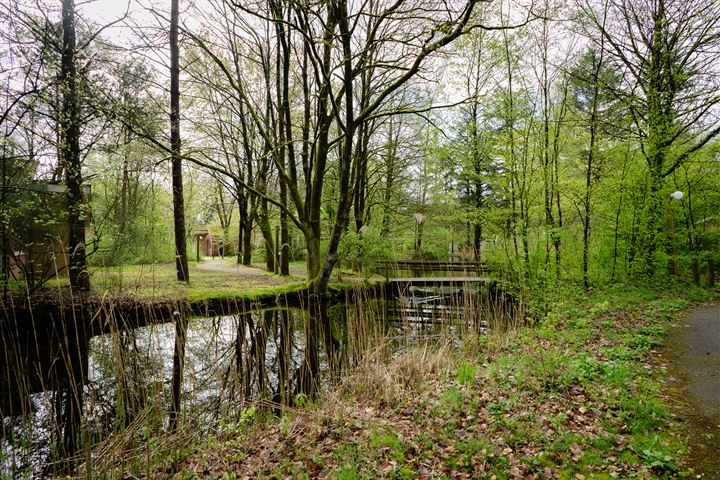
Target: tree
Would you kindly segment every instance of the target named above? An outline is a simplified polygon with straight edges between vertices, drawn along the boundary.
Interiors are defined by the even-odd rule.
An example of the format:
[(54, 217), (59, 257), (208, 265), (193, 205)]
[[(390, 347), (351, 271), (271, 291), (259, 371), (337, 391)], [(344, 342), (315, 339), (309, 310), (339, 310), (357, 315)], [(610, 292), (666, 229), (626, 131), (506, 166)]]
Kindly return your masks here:
[(579, 5), (583, 14), (589, 18), (596, 35), (591, 36), (598, 44), (602, 41), (609, 60), (624, 76), (624, 81), (614, 92), (627, 107), (632, 118), (631, 133), (639, 143), (647, 165), (648, 178), (644, 217), (642, 221), (637, 255), (634, 264), (634, 270), (642, 275), (654, 272), (655, 254), (662, 236), (665, 201), (663, 190), (665, 179), (684, 163), (688, 157), (701, 149), (720, 133), (720, 117), (716, 114), (720, 103), (720, 79), (715, 72), (720, 56), (717, 46), (720, 41), (720, 3), (700, 0), (606, 0), (601, 6), (584, 0)]
[(147, 145), (133, 130), (139, 130), (155, 136), (160, 130), (164, 116), (152, 91), (154, 76), (152, 70), (143, 62), (134, 57), (107, 68), (101, 79), (105, 89), (97, 102), (112, 117), (122, 117), (122, 121), (112, 121), (102, 139), (95, 145), (94, 152), (85, 164), (85, 174), (93, 179), (93, 232), (100, 245), (99, 254), (93, 254), (92, 262), (113, 265), (136, 261), (141, 258), (155, 257), (153, 250), (159, 242), (153, 239), (153, 228), (147, 224), (152, 210), (159, 206), (155, 190), (156, 183), (150, 174), (159, 160), (154, 149)]
[[(319, 295), (325, 292), (332, 271), (338, 260), (337, 251), (340, 239), (348, 226), (355, 188), (352, 182), (364, 177), (357, 174), (356, 161), (363, 158), (362, 154), (354, 155), (357, 140), (365, 124), (377, 118), (413, 108), (390, 100), (421, 71), (429, 57), (473, 28), (488, 28), (472, 22), (477, 0), (469, 0), (456, 5), (398, 1), (391, 4), (375, 1), (359, 6), (342, 0), (310, 6), (290, 2), (274, 2), (272, 12), (235, 5), (261, 22), (281, 23), (286, 41), (295, 42), (295, 48), (286, 50), (295, 54), (301, 69), (295, 76), (303, 101), (299, 122), (302, 141), (300, 159), (292, 148), (293, 117), (283, 108), (285, 142), (279, 142), (268, 116), (262, 114), (267, 104), (253, 99), (253, 89), (244, 78), (238, 76), (211, 39), (189, 34), (212, 61), (216, 63), (253, 119), (253, 126), (274, 153), (286, 144), (283, 155), (272, 155), (279, 175), (285, 183), (293, 208), (255, 188), (254, 192), (285, 211), (288, 217), (303, 234), (308, 252), (308, 273)], [(337, 187), (333, 208), (333, 220), (324, 258), (321, 254), (322, 220), (326, 174), (330, 168), (334, 169)], [(373, 93), (364, 106), (356, 101), (362, 87)], [(412, 21), (415, 32), (410, 40), (406, 37), (408, 18)], [(386, 57), (382, 61), (373, 56), (376, 51), (383, 51)], [(374, 78), (362, 78), (369, 69), (374, 69)]]
[(179, 0), (171, 0), (170, 43), (170, 143), (172, 170), (172, 183), (175, 233), (175, 246), (176, 254), (175, 258), (177, 279), (182, 282), (189, 282), (189, 275), (186, 240), (185, 215), (183, 191), (181, 145), (180, 128), (179, 53), (178, 33), (179, 29)]
[[(86, 228), (89, 216), (89, 208), (87, 204), (84, 168), (85, 160), (105, 131), (108, 121), (97, 102), (98, 80), (108, 65), (107, 49), (96, 40), (103, 30), (116, 22), (100, 27), (79, 20), (73, 2), (62, 3), (59, 20), (51, 16), (51, 12), (17, 1), (4, 4), (0, 11), (3, 41), (7, 42), (7, 63), (3, 62), (3, 78), (7, 78), (7, 109), (0, 120), (5, 128), (6, 140), (11, 140), (15, 165), (25, 164), (21, 171), (33, 170), (29, 178), (57, 183), (65, 180), (65, 212), (60, 213), (55, 205), (50, 222), (67, 222), (68, 240), (65, 246), (71, 285), (78, 290), (88, 290), (89, 279), (86, 269)], [(25, 277), (32, 290), (48, 278)], [(33, 214), (38, 220), (46, 209), (42, 200)], [(25, 251), (28, 244), (18, 245), (17, 250)], [(65, 237), (53, 231), (52, 237)], [(16, 241), (28, 236), (24, 235), (16, 236)], [(39, 243), (35, 242), (32, 248), (39, 249)], [(3, 235), (6, 248), (8, 236)], [(4, 169), (6, 174), (12, 169)]]
[(61, 141), (59, 150), (61, 160), (65, 168), (66, 194), (68, 209), (69, 241), (69, 274), (71, 287), (84, 291), (90, 290), (90, 281), (86, 266), (85, 217), (86, 213), (80, 150), (80, 96), (76, 62), (76, 45), (74, 0), (63, 0), (62, 5), (63, 48), (61, 61), (60, 82), (62, 93), (63, 111), (60, 116), (59, 128)]
[(490, 195), (489, 178), (495, 169), (493, 164), (494, 142), (493, 133), (488, 121), (488, 107), (483, 100), (485, 93), (494, 79), (495, 69), (495, 60), (491, 54), (493, 50), (487, 46), (492, 40), (487, 33), (481, 31), (467, 37), (465, 47), (468, 57), (466, 71), (460, 73), (459, 77), (463, 78), (467, 99), (461, 108), (463, 117), (458, 128), (458, 137), (455, 141), (457, 151), (447, 156), (450, 161), (451, 176), (456, 178), (458, 192), (462, 203), (466, 205), (468, 237), (472, 228), (472, 239), (471, 243), (475, 260), (480, 260), (480, 252), (484, 223), (483, 219), (486, 200)]
[[(559, 4), (550, 0), (543, 0), (541, 4), (541, 18), (537, 21), (540, 25), (534, 32), (535, 59), (539, 63), (534, 66), (541, 102), (540, 112), (541, 116), (538, 146), (542, 175), (544, 205), (545, 241), (545, 272), (549, 270), (551, 243), (555, 253), (555, 274), (559, 279), (561, 271), (561, 242), (560, 231), (563, 226), (563, 212), (561, 208), (559, 183), (559, 159), (561, 151), (561, 129), (567, 110), (567, 81), (559, 74), (572, 50), (570, 46), (567, 52), (558, 52), (552, 45), (569, 41), (560, 27), (560, 23), (550, 20), (556, 14)], [(563, 84), (557, 85), (559, 79)], [(558, 55), (565, 55), (564, 59)]]
[(599, 146), (603, 129), (603, 125), (607, 125), (612, 119), (610, 110), (615, 104), (610, 90), (617, 85), (617, 76), (605, 63), (605, 54), (602, 40), (600, 49), (591, 48), (583, 54), (569, 75), (570, 88), (573, 108), (580, 116), (579, 122), (588, 135), (587, 146), (581, 150), (585, 158), (585, 189), (582, 218), (583, 226), (583, 246), (582, 269), (583, 284), (585, 289), (589, 289), (589, 264), (592, 197), (595, 181), (599, 176), (600, 150)]
[(7, 299), (8, 289), (8, 281), (11, 276), (10, 260), (13, 255), (10, 239), (14, 232), (12, 226), (20, 213), (13, 200), (18, 197), (17, 192), (28, 183), (34, 172), (34, 159), (28, 157), (14, 138), (21, 126), (32, 122), (30, 104), (24, 100), (35, 95), (40, 89), (40, 76), (43, 66), (14, 47), (18, 42), (18, 29), (14, 22), (14, 6), (10, 5), (0, 11), (0, 58), (2, 62), (0, 69), (0, 79), (3, 101), (0, 118), (0, 182), (0, 283), (3, 287), (3, 298)]

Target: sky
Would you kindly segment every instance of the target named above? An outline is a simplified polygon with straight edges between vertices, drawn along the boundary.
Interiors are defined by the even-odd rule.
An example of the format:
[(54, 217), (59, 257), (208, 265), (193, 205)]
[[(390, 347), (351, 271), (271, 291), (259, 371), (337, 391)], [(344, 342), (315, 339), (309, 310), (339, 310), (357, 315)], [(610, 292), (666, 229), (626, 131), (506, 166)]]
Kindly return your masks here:
[(122, 17), (127, 9), (130, 9), (134, 17), (140, 9), (139, 5), (135, 1), (119, 0), (86, 0), (86, 1), (76, 1), (77, 9), (82, 12), (88, 17), (100, 22), (111, 21)]
[[(126, 24), (147, 25), (155, 24), (153, 17), (146, 7), (153, 4), (157, 5), (161, 3), (155, 0), (140, 2), (136, 0), (76, 0), (76, 10), (82, 18), (100, 25), (106, 25), (120, 20), (117, 24), (113, 25), (106, 30), (103, 36), (114, 43), (122, 45), (129, 45), (131, 41), (132, 31)], [(128, 18), (121, 20), (126, 13)], [(165, 2), (169, 9), (169, 0)]]

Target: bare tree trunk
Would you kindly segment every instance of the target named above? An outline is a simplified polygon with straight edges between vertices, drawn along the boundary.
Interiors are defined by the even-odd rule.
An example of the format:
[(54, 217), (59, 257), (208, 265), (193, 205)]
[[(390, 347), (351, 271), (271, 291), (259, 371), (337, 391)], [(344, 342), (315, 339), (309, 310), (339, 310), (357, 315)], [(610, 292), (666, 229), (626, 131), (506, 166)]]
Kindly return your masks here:
[(242, 261), (243, 265), (251, 266), (252, 260), (252, 238), (253, 216), (252, 214), (247, 214), (247, 219), (244, 226), (243, 245), (243, 257)]
[(242, 264), (244, 259), (245, 245), (245, 237), (246, 223), (250, 221), (248, 217), (248, 199), (241, 185), (236, 185), (236, 195), (238, 203), (239, 220), (238, 223), (238, 236), (237, 259), (237, 264)]
[(506, 127), (508, 130), (508, 144), (509, 150), (508, 167), (510, 180), (509, 185), (511, 209), (511, 233), (515, 256), (519, 257), (519, 251), (517, 239), (517, 180), (515, 150), (515, 137), (514, 133), (515, 123), (514, 98), (513, 83), (513, 73), (509, 39), (506, 31), (503, 31), (503, 38), (508, 86), (508, 102), (506, 114)]
[(172, 179), (175, 245), (176, 255), (176, 272), (178, 282), (189, 282), (189, 274), (186, 241), (186, 235), (181, 152), (180, 123), (179, 113), (180, 103), (179, 80), (179, 49), (178, 38), (179, 0), (171, 0), (170, 51), (171, 62), (170, 71), (170, 144), (172, 155)]
[(276, 261), (274, 249), (274, 242), (271, 225), (270, 226), (269, 217), (268, 203), (264, 198), (260, 202), (260, 206), (256, 215), (257, 223), (260, 228), (262, 234), (265, 247), (265, 259), (266, 267), (268, 272), (276, 272)]
[(381, 236), (386, 237), (390, 231), (391, 213), (391, 208), (390, 203), (392, 198), (393, 190), (397, 172), (395, 167), (396, 163), (397, 137), (394, 137), (393, 119), (392, 116), (389, 120), (387, 151), (384, 157), (384, 172), (385, 182), (383, 194), (383, 210), (381, 226)]
[(344, 122), (344, 134), (338, 162), (340, 188), (337, 215), (328, 244), (327, 252), (324, 260), (324, 264), (315, 287), (315, 292), (322, 295), (326, 292), (332, 270), (338, 260), (337, 252), (341, 236), (345, 231), (349, 222), (350, 206), (350, 182), (353, 147), (353, 142), (357, 125), (355, 118), (354, 107), (353, 68), (352, 64), (351, 37), (348, 22), (348, 15), (346, 1), (339, 2), (338, 11), (332, 12), (337, 18), (343, 48), (344, 60), (343, 67), (345, 115)]

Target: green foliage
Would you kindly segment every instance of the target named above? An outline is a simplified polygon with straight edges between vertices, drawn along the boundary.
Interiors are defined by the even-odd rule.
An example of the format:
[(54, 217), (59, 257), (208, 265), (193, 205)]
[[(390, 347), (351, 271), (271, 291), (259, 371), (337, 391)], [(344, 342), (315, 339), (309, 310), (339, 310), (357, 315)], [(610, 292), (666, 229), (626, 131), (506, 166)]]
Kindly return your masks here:
[(677, 472), (677, 465), (673, 456), (664, 452), (647, 449), (642, 449), (641, 456), (648, 466), (663, 472)]
[(358, 480), (363, 478), (357, 471), (355, 467), (351, 465), (346, 465), (334, 471), (332, 475), (336, 480)]
[(347, 267), (355, 269), (359, 271), (365, 271), (376, 262), (382, 261), (386, 261), (394, 259), (394, 255), (392, 243), (388, 238), (381, 236), (379, 231), (375, 229), (369, 228), (359, 232), (350, 232), (344, 235), (341, 240), (338, 251), (341, 264)]
[(423, 228), (423, 238), (420, 252), (412, 251), (411, 254), (412, 258), (418, 258), (432, 260), (443, 260), (447, 259), (449, 250), (448, 248), (452, 240), (453, 234), (451, 230), (442, 225), (427, 221)]
[(301, 408), (307, 405), (308, 403), (308, 398), (306, 394), (302, 393), (299, 393), (294, 396), (293, 402), (295, 406), (296, 405)]
[(459, 367), (456, 379), (459, 384), (468, 384), (474, 381), (477, 371), (477, 367), (478, 366), (466, 363), (462, 363)]
[(88, 258), (92, 265), (109, 266), (129, 264), (152, 263), (162, 261), (170, 261), (174, 258), (172, 197), (170, 193), (154, 182), (136, 175), (123, 180), (121, 173), (129, 161), (130, 168), (141, 169), (148, 152), (143, 146), (127, 146), (128, 152), (125, 156), (110, 155), (93, 158), (88, 170), (99, 169), (94, 177), (92, 203), (93, 218), (92, 231), (98, 242), (98, 251)]

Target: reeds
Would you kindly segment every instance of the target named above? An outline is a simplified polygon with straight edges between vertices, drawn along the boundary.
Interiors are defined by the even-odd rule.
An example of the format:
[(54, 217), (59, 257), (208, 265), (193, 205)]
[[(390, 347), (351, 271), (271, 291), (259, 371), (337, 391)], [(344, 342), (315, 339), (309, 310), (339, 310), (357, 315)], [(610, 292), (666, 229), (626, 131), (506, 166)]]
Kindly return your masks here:
[[(447, 368), (447, 360), (461, 339), (486, 333), (497, 334), (517, 327), (522, 320), (522, 305), (495, 284), (479, 288), (465, 284), (461, 289), (441, 290), (430, 296), (408, 291), (405, 299), (395, 300), (387, 292), (357, 286), (347, 292), (343, 304), (307, 303), (301, 297), (298, 308), (285, 308), (281, 299), (273, 310), (231, 301), (211, 317), (192, 320), (186, 303), (168, 304), (170, 316), (152, 307), (126, 310), (105, 298), (97, 310), (74, 318), (59, 318), (41, 328), (30, 321), (3, 324), (1, 362), (3, 393), (2, 465), (0, 474), (15, 478), (29, 471), (31, 477), (67, 475), (90, 478), (121, 478), (128, 473), (141, 478), (176, 461), (183, 448), (226, 425), (245, 421), (251, 408), (278, 413), (301, 407), (309, 396), (333, 396), (352, 386), (360, 395), (392, 397), (396, 389), (412, 387), (429, 372)], [(421, 296), (436, 297), (430, 303), (418, 301)], [(172, 361), (182, 347), (182, 362)]]

